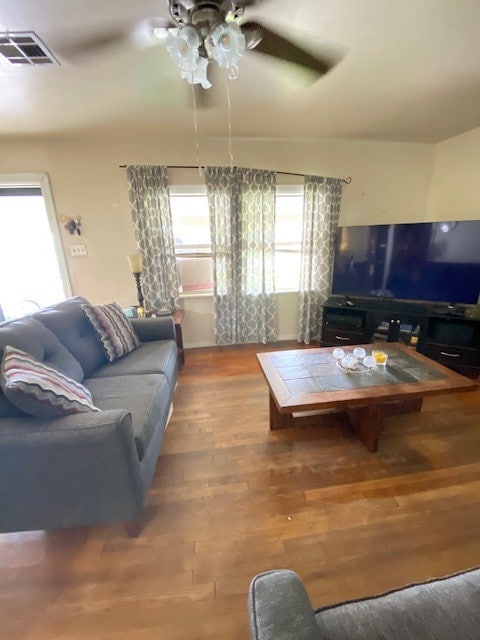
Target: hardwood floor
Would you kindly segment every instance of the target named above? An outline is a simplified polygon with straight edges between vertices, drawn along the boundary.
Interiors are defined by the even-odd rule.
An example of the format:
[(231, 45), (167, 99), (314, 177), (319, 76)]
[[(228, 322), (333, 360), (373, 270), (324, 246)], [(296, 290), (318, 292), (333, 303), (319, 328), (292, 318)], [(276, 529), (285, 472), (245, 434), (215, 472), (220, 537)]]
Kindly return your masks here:
[(188, 350), (176, 393), (174, 414), (166, 434), (146, 513), (145, 528), (138, 539), (127, 538), (121, 523), (65, 531), (0, 535), (0, 636), (2, 640), (226, 640), (246, 640), (248, 634), (246, 595), (250, 579), (259, 572), (275, 568), (290, 567), (302, 576), (315, 606), (370, 594), (480, 564), (480, 392), (425, 399), (421, 413), (387, 418), (378, 454), (370, 454), (354, 435), (341, 415), (325, 415), (319, 424), (272, 432), (268, 429), (269, 394), (254, 354), (271, 346)]

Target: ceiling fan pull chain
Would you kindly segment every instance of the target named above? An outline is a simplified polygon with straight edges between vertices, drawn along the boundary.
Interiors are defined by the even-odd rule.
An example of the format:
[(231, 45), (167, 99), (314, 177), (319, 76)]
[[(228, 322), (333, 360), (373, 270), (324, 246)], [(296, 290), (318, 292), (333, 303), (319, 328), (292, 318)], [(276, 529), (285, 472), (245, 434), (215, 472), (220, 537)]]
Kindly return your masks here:
[(227, 69), (226, 87), (227, 101), (227, 123), (228, 129), (228, 147), (230, 163), (230, 167), (233, 171), (234, 161), (232, 147), (232, 132), (231, 109), (230, 81)]
[(194, 133), (195, 149), (195, 153), (196, 165), (198, 166), (199, 176), (202, 177), (202, 172), (203, 168), (200, 166), (199, 153), (198, 123), (197, 118), (197, 108), (195, 90), (195, 85), (191, 84), (192, 97), (193, 105), (193, 113)]

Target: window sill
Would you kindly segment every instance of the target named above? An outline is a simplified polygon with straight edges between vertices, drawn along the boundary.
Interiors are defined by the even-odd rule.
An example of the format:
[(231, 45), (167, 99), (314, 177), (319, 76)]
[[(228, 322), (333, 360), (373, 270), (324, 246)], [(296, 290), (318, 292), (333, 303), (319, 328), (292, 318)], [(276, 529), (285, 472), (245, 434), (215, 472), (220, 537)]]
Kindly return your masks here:
[[(179, 294), (179, 298), (181, 299), (198, 298), (202, 298), (213, 297), (213, 291), (209, 292), (183, 292)], [(297, 294), (299, 293), (298, 289), (282, 289), (275, 291), (275, 294), (283, 294), (288, 293)]]
[(181, 299), (194, 298), (198, 298), (213, 297), (213, 291), (207, 292), (209, 291), (205, 292), (183, 292), (179, 294), (179, 298)]

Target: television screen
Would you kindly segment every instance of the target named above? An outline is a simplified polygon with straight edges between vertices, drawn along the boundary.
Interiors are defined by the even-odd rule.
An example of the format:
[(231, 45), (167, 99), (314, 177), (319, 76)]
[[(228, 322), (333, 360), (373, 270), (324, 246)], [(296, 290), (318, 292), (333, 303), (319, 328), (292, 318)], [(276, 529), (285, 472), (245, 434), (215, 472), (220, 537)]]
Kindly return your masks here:
[(332, 286), (332, 293), (344, 295), (391, 297), (400, 299), (433, 301), (450, 303), (476, 304), (479, 298), (480, 286), (480, 221), (424, 223), (346, 227), (339, 228), (337, 233)]

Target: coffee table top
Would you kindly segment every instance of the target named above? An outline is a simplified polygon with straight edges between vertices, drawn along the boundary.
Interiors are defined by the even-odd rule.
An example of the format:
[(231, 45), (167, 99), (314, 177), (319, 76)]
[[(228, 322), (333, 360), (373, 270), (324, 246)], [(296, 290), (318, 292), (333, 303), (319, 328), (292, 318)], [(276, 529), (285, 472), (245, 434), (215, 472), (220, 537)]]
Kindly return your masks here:
[[(475, 390), (478, 386), (475, 382), (453, 371), (399, 343), (388, 343), (380, 348), (388, 354), (387, 366), (376, 366), (369, 372), (365, 371), (346, 373), (338, 367), (332, 354), (334, 347), (305, 349), (259, 353), (257, 357), (278, 409), (285, 412), (302, 411), (340, 406), (352, 406), (399, 399), (418, 398), (438, 393)], [(379, 349), (379, 345), (363, 345), (368, 354), (373, 349)]]

